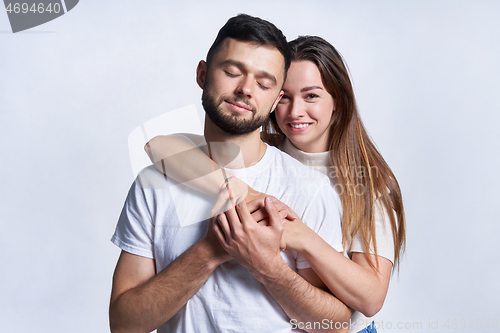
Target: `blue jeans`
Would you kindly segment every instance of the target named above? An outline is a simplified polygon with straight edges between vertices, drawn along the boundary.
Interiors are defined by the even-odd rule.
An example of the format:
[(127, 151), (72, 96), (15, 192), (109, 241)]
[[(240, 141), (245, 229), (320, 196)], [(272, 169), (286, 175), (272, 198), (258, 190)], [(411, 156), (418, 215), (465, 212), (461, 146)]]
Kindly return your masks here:
[(358, 332), (359, 333), (377, 333), (376, 329), (374, 325), (374, 322), (372, 321), (371, 325), (370, 325)]

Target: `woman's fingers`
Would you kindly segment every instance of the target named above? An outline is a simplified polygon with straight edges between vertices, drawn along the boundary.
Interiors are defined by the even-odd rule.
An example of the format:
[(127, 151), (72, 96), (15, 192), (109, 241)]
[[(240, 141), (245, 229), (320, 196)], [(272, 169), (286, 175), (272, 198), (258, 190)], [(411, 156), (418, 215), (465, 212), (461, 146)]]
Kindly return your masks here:
[[(255, 217), (258, 217), (260, 220), (267, 217), (264, 213), (263, 215), (261, 210), (265, 207), (264, 201), (265, 197), (261, 197), (247, 203), (248, 210), (253, 214), (256, 213)], [(285, 210), (287, 215), (288, 219), (293, 220), (298, 217), (296, 213), (290, 208), (285, 204), (272, 196), (265, 196), (270, 197), (274, 199), (273, 202), (276, 206), (279, 211)]]
[(267, 197), (265, 201), (265, 208), (269, 216), (269, 225), (277, 230), (282, 230), (284, 225), (283, 220), (280, 216), (280, 212), (278, 210), (277, 205), (274, 204), (276, 200), (274, 197)]
[(286, 217), (291, 221), (292, 221), (299, 217), (298, 216), (292, 209), (285, 204), (284, 203), (280, 203), (285, 207), (283, 209), (286, 213)]
[(264, 199), (262, 198), (258, 198), (260, 199), (256, 199), (247, 203), (247, 207), (251, 214), (252, 213), (253, 213), (260, 209), (264, 207)]
[(268, 217), (268, 215), (264, 207), (263, 207), (259, 209), (250, 214), (254, 220), (258, 222), (265, 221)]
[[(225, 243), (230, 238), (231, 232), (231, 228), (226, 217), (224, 213), (223, 213), (215, 217), (215, 224), (217, 224), (220, 229), (221, 235)], [(216, 229), (214, 225), (214, 227), (214, 232)], [(221, 240), (221, 238), (218, 239)]]
[(228, 192), (224, 187), (219, 193), (218, 197), (215, 204), (211, 211), (210, 217), (223, 213), (226, 209), (227, 211), (227, 203), (229, 199), (229, 194)]
[(212, 227), (214, 232), (214, 233), (223, 247), (226, 247), (227, 243), (227, 240), (226, 236), (219, 223), (214, 223)]
[[(264, 223), (267, 225), (269, 224), (268, 217), (269, 219), (269, 215), (266, 210), (265, 207), (261, 207), (261, 208), (252, 213), (251, 214), (252, 218), (258, 222), (260, 223)], [(280, 218), (283, 220), (287, 219), (288, 220), (292, 221), (296, 218), (294, 216), (290, 216), (289, 211), (285, 209), (281, 209), (277, 207), (281, 207), (279, 201), (277, 205), (276, 203), (277, 210), (278, 208)]]
[[(269, 215), (266, 210), (265, 207), (264, 207), (251, 214), (252, 218), (256, 221), (260, 223), (265, 223), (265, 225), (269, 225)], [(288, 219), (291, 221), (295, 220), (294, 219), (289, 217), (287, 211), (285, 210), (281, 210), (280, 212), (279, 210), (279, 215), (282, 220)]]

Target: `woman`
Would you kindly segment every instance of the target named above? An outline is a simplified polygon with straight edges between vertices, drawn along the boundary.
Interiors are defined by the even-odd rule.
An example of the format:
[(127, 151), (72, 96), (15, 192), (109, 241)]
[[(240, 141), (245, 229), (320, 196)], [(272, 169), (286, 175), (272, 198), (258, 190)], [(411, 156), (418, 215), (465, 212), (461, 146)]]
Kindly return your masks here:
[[(292, 50), (292, 62), (284, 88), (285, 94), (264, 130), (264, 139), (279, 143), (283, 150), (297, 159), (329, 176), (341, 199), (343, 244), (351, 261), (346, 260), (330, 247), (297, 223), (289, 223), (285, 229), (287, 247), (291, 246), (289, 238), (302, 242), (293, 246), (305, 256), (311, 266), (335, 295), (350, 307), (369, 317), (375, 315), (383, 305), (388, 287), (393, 264), (397, 265), (405, 244), (405, 224), (401, 192), (397, 180), (369, 137), (358, 114), (353, 91), (347, 70), (340, 55), (331, 44), (318, 37), (301, 37), (289, 43)], [(288, 237), (293, 229), (301, 237)], [(359, 313), (352, 320), (359, 320)]]
[[(298, 219), (285, 225), (284, 240), (287, 248), (300, 252), (334, 295), (356, 311), (352, 319), (355, 323), (353, 332), (367, 325), (367, 320), (363, 316), (371, 317), (379, 311), (384, 302), (393, 268), (398, 264), (405, 245), (405, 221), (401, 193), (397, 180), (366, 132), (359, 116), (349, 75), (340, 55), (332, 45), (319, 37), (304, 36), (289, 43), (292, 51), (292, 61), (284, 87), (284, 95), (262, 130), (263, 140), (276, 146), (305, 164), (326, 174), (339, 195), (342, 212), (342, 231), (345, 256), (335, 250)], [(157, 137), (146, 149), (154, 161), (161, 160), (152, 156), (159, 156), (164, 148), (173, 144), (167, 137)], [(238, 179), (231, 179), (229, 183), (236, 192), (241, 187)], [(216, 180), (206, 180), (197, 186), (206, 191), (209, 183)], [(175, 160), (161, 166), (164, 172), (172, 167)], [(260, 195), (250, 190), (249, 197), (254, 198)], [(180, 139), (176, 147), (181, 147), (184, 139)], [(193, 148), (186, 142), (186, 149)]]

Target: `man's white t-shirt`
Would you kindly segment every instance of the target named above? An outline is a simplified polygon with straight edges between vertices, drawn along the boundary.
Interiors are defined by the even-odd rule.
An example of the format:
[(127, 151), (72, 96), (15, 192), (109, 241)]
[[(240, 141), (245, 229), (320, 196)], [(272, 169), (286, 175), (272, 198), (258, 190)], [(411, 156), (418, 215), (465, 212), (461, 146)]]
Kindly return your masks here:
[[(215, 199), (170, 180), (150, 166), (142, 171), (130, 189), (113, 237), (112, 242), (125, 251), (137, 255), (155, 259), (157, 272), (161, 271), (202, 237), (206, 231), (209, 213), (215, 203)], [(282, 309), (262, 285), (243, 266), (232, 260), (218, 267), (206, 282), (174, 317), (159, 328), (157, 332), (293, 332), (290, 320)], [(321, 237), (338, 251), (342, 251), (339, 208), (335, 205), (337, 195), (330, 185), (328, 177), (303, 165), (293, 158), (273, 147), (267, 146), (264, 156), (256, 165), (243, 169), (229, 171), (258, 191), (272, 195), (292, 208), (310, 228), (317, 232)], [(310, 267), (306, 260), (297, 252), (288, 250), (282, 253), (282, 257), (293, 270), (303, 269)]]

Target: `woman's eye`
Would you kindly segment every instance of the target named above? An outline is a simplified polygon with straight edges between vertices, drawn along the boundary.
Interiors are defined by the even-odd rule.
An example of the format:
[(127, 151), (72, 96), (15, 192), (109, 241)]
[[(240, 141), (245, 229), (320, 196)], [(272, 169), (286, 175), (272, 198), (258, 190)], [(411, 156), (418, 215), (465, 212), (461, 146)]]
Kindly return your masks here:
[(312, 94), (308, 94), (307, 93), (306, 98), (311, 99), (313, 99), (319, 97), (318, 95), (314, 94), (310, 93)]
[(285, 103), (289, 101), (289, 97), (287, 95), (283, 95), (280, 100), (279, 103)]

